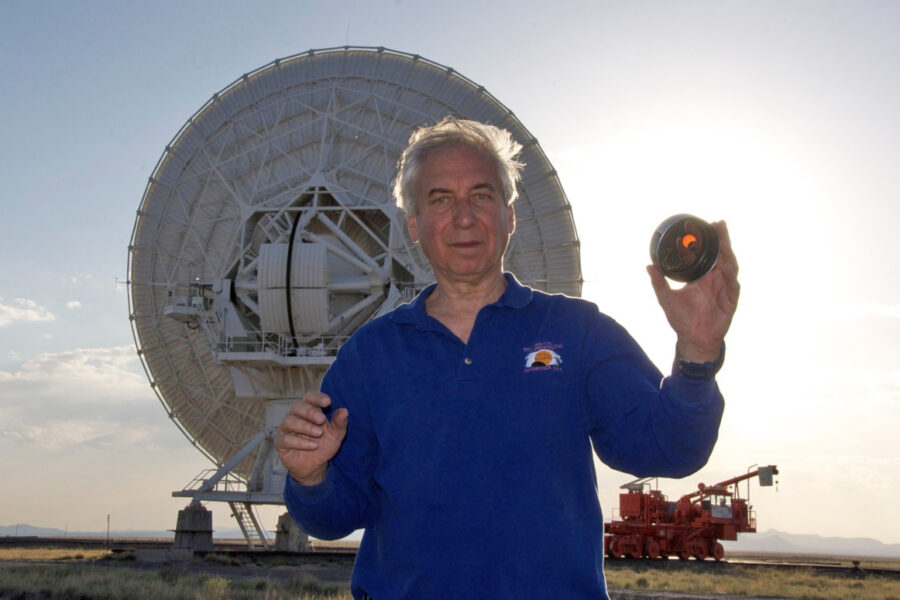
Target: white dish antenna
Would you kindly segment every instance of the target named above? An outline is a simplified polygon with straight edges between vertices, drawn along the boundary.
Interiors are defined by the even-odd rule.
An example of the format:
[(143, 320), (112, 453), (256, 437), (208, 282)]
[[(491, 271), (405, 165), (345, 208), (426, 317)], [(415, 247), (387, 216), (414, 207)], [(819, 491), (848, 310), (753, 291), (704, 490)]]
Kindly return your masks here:
[(433, 279), (426, 259), (409, 238), (403, 214), (395, 206), (389, 190), (397, 160), (414, 128), (453, 115), (506, 127), (524, 147), (521, 158), (526, 164), (516, 206), (517, 229), (507, 252), (505, 267), (534, 288), (578, 296), (582, 285), (579, 245), (569, 204), (555, 172), (536, 141), (511, 112), (483, 88), (448, 68), (420, 57), (382, 48), (346, 47), (311, 51), (272, 62), (244, 75), (211, 97), (184, 125), (167, 146), (147, 184), (129, 245), (129, 310), (136, 346), (153, 387), (171, 418), (192, 443), (221, 469), (178, 495), (230, 501), (222, 492), (240, 490), (237, 502), (280, 504), (284, 473), (271, 450), (271, 432), (290, 401), (317, 387), (343, 341), (367, 320), (411, 299)]

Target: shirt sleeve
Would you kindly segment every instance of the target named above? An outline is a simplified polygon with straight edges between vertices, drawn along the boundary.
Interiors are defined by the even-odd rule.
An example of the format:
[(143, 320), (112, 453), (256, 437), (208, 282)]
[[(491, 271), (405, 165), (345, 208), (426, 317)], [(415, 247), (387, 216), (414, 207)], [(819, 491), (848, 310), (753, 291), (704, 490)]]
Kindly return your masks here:
[(597, 312), (586, 329), (585, 348), (585, 392), (588, 410), (589, 433), (598, 457), (609, 467), (641, 477), (655, 476), (685, 477), (705, 466), (715, 444), (724, 407), (724, 400), (715, 381), (700, 381), (686, 378), (676, 373), (664, 378), (631, 336), (615, 321)]
[(351, 340), (343, 347), (324, 378), (321, 390), (332, 398), (332, 405), (328, 417), (338, 408), (347, 408), (349, 413), (347, 434), (338, 453), (329, 463), (325, 480), (315, 486), (303, 486), (288, 475), (285, 487), (284, 499), (289, 512), (304, 531), (320, 539), (338, 539), (374, 523), (375, 510), (373, 475), (377, 457), (377, 448), (371, 426), (367, 404), (367, 396), (355, 346)]

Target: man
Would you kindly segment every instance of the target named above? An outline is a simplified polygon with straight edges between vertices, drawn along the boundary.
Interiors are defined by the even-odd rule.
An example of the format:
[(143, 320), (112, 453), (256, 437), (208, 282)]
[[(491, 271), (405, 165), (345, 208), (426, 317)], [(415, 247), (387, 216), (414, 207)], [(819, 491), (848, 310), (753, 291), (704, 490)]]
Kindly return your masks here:
[(603, 529), (591, 449), (610, 467), (638, 475), (687, 476), (705, 464), (717, 436), (723, 401), (712, 376), (721, 362), (724, 337), (736, 307), (739, 289), (725, 225), (715, 224), (721, 239), (721, 256), (714, 270), (701, 280), (672, 291), (657, 268), (648, 267), (655, 292), (676, 335), (676, 369), (665, 380), (625, 330), (587, 301), (533, 291), (503, 271), (503, 254), (515, 226), (514, 199), (521, 166), (514, 158), (521, 148), (507, 132), (488, 125), (447, 118), (436, 126), (416, 131), (400, 161), (394, 196), (407, 215), (409, 231), (433, 267), (436, 283), (421, 292), (415, 300), (365, 325), (344, 345), (322, 384), (322, 393), (310, 393), (292, 407), (276, 435), (276, 449), (290, 473), (284, 494), (287, 506), (302, 528), (318, 538), (334, 539), (365, 528), (350, 587), (356, 599), (451, 598), (607, 599), (602, 567)]

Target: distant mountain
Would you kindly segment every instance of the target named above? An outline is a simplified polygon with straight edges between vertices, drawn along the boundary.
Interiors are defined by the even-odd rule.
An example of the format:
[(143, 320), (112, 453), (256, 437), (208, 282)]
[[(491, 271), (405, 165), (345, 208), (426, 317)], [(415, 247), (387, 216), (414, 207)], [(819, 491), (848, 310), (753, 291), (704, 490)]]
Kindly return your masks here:
[[(66, 531), (55, 528), (49, 528), (37, 527), (25, 524), (19, 524), (10, 526), (0, 526), (0, 537), (18, 536), (23, 537), (35, 536), (40, 537), (84, 537), (105, 538), (107, 534), (105, 530), (100, 532)], [(174, 532), (170, 530), (118, 530), (108, 532), (111, 538), (174, 538)], [(242, 538), (243, 536), (240, 530), (236, 528), (214, 528), (214, 538), (229, 539)]]
[(722, 542), (726, 550), (753, 552), (806, 554), (896, 558), (900, 558), (900, 544), (885, 544), (872, 538), (853, 538), (825, 537), (817, 535), (788, 533), (772, 529), (755, 534), (740, 534), (737, 542)]

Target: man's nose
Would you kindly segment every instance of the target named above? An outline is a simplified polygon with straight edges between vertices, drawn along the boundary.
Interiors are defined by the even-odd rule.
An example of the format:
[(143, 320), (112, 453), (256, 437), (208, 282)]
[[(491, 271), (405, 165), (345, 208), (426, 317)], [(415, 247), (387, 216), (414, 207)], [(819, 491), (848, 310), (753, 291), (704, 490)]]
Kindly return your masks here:
[(453, 214), (454, 223), (459, 227), (464, 227), (469, 225), (473, 220), (473, 208), (472, 203), (469, 199), (463, 198), (454, 203)]

